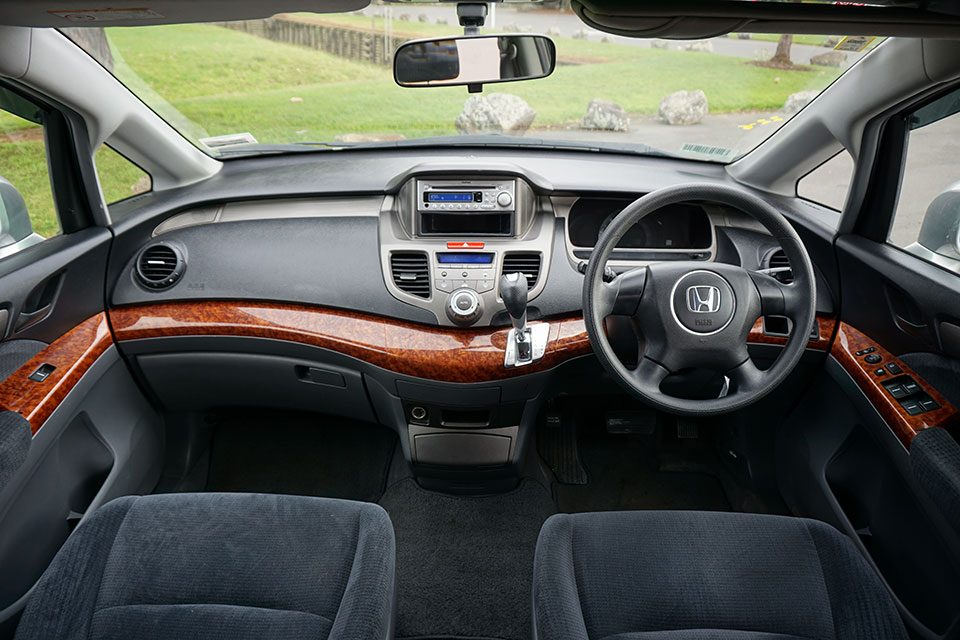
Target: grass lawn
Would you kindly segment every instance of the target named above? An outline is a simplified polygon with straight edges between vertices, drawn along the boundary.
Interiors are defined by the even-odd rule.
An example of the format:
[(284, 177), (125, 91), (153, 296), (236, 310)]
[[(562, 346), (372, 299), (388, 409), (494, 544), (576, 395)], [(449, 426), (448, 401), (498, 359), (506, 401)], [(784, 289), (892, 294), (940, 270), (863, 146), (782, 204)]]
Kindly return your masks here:
[[(793, 43), (798, 44), (816, 46), (821, 46), (824, 40), (828, 36), (822, 35), (798, 34), (793, 36)], [(777, 42), (781, 38), (780, 34), (773, 34), (755, 33), (751, 35), (751, 39), (756, 41)], [(736, 37), (734, 33), (728, 37)]]
[[(249, 130), (261, 142), (311, 141), (328, 140), (345, 133), (398, 133), (410, 137), (455, 133), (454, 121), (468, 95), (464, 88), (402, 89), (393, 84), (389, 68), (334, 57), (328, 54), (209, 25), (187, 25), (108, 30), (109, 38), (123, 62), (116, 71), (121, 77), (137, 75), (188, 119), (203, 126), (198, 135), (219, 135)], [(824, 87), (837, 76), (836, 70), (780, 71), (746, 64), (746, 60), (704, 53), (659, 50), (557, 37), (559, 57), (602, 61), (583, 65), (561, 65), (551, 78), (487, 89), (513, 93), (525, 99), (538, 113), (535, 125), (553, 125), (578, 120), (592, 98), (600, 97), (617, 102), (632, 114), (653, 114), (664, 94), (683, 89), (704, 89), (713, 113), (780, 108), (788, 95), (804, 89)], [(450, 26), (395, 21), (395, 33), (409, 26), (411, 38), (427, 34), (450, 34)], [(322, 22), (367, 28), (377, 21), (361, 15), (338, 15), (312, 18)], [(204, 55), (212, 46), (218, 55)]]
[[(260, 142), (323, 141), (347, 133), (401, 134), (413, 137), (455, 133), (454, 122), (468, 96), (465, 88), (403, 89), (394, 85), (389, 67), (352, 61), (312, 49), (279, 43), (210, 24), (107, 29), (115, 57), (115, 74), (163, 116), (194, 138), (250, 131)], [(712, 113), (778, 109), (791, 92), (823, 88), (837, 77), (839, 70), (781, 71), (750, 65), (748, 60), (697, 52), (663, 50), (556, 37), (559, 59), (589, 64), (561, 64), (551, 78), (487, 89), (519, 95), (537, 111), (534, 127), (576, 122), (593, 98), (611, 99), (632, 114), (655, 114), (661, 97), (673, 91), (701, 89), (707, 94)], [(0, 172), (24, 193), (38, 232), (48, 236), (58, 229), (49, 194), (42, 138), (12, 140), (3, 134), (25, 126), (0, 115)], [(98, 170), (108, 202), (127, 197), (142, 173), (110, 150), (97, 154)], [(412, 37), (449, 34), (457, 27), (395, 20), (394, 31)], [(310, 18), (367, 28), (380, 24), (360, 14)]]

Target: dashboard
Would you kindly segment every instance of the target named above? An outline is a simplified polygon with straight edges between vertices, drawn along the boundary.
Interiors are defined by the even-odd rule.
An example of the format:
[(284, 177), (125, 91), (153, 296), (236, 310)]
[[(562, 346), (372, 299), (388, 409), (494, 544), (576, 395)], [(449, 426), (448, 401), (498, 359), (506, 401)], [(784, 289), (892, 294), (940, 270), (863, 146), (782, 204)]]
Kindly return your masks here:
[[(635, 190), (622, 183), (607, 191), (580, 189), (557, 180), (563, 176), (541, 172), (550, 165), (508, 163), (499, 153), (469, 162), (452, 158), (416, 164), (378, 178), (379, 188), (344, 194), (321, 190), (284, 194), (283, 180), (258, 198), (239, 197), (179, 208), (171, 215), (143, 224), (140, 245), (130, 249), (111, 294), (113, 306), (194, 300), (259, 300), (323, 306), (377, 315), (415, 323), (460, 328), (499, 327), (511, 324), (498, 289), (502, 273), (522, 273), (528, 285), (528, 310), (530, 320), (580, 313), (582, 277), (578, 270), (611, 220), (634, 200), (661, 185), (712, 178), (676, 172), (663, 181), (664, 159)], [(748, 215), (717, 203), (693, 202), (668, 207), (643, 218), (625, 237), (610, 259), (615, 272), (667, 260), (721, 261), (756, 269), (782, 264), (776, 241)], [(584, 175), (598, 169), (593, 162), (581, 160)], [(369, 167), (357, 180), (361, 186), (376, 172)]]

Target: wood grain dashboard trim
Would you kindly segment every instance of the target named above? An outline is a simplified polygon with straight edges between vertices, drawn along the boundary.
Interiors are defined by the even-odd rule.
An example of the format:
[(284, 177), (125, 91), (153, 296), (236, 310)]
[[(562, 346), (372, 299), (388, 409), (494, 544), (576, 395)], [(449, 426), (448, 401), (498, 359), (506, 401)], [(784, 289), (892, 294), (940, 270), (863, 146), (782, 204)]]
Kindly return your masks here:
[[(105, 313), (99, 313), (78, 325), (45, 348), (0, 384), (0, 408), (20, 413), (30, 424), (34, 435), (94, 363), (113, 342)], [(31, 381), (28, 377), (45, 363), (56, 367), (43, 382)]]
[(179, 336), (239, 336), (284, 340), (333, 350), (394, 372), (430, 380), (464, 383), (495, 381), (550, 369), (569, 359), (592, 352), (582, 317), (565, 317), (546, 320), (550, 327), (548, 342), (543, 358), (535, 364), (508, 369), (503, 366), (508, 328), (456, 329), (428, 326), (354, 312), (293, 304), (228, 301), (207, 301), (152, 304), (117, 308), (109, 312), (117, 341)]
[[(841, 321), (830, 353), (852, 377), (905, 447), (909, 448), (913, 438), (924, 429), (932, 427), (952, 427), (958, 420), (957, 409), (907, 365), (866, 335), (848, 324)], [(910, 375), (922, 389), (940, 405), (939, 409), (912, 416), (899, 404), (881, 384), (895, 377), (889, 372), (879, 377), (873, 372), (892, 363), (898, 365), (903, 373), (898, 375)], [(866, 354), (858, 356), (856, 352), (874, 348), (881, 361), (873, 364), (865, 362)]]

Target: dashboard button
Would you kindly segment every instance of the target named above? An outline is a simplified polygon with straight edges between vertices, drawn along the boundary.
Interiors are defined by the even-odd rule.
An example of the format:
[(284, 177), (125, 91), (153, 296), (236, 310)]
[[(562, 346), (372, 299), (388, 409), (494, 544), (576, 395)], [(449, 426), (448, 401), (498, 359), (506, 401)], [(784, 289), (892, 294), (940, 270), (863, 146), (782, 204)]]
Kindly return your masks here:
[(491, 279), (482, 279), (477, 281), (477, 285), (476, 289), (479, 293), (483, 293), (488, 292), (493, 290), (494, 286), (494, 281)]
[(513, 201), (512, 196), (507, 192), (502, 192), (497, 195), (497, 204), (502, 207), (506, 207), (511, 205)]
[(903, 407), (907, 412), (910, 416), (917, 415), (924, 412), (923, 408), (918, 401), (914, 400), (909, 400), (902, 403)]
[(903, 383), (903, 387), (909, 396), (910, 395), (917, 393), (921, 391), (921, 389), (917, 383), (912, 380)]
[(924, 411), (932, 411), (940, 408), (939, 404), (931, 398), (925, 398), (920, 400), (920, 404)]
[(437, 290), (444, 292), (451, 292), (453, 289), (453, 284), (451, 280), (444, 279), (440, 279), (435, 281), (435, 285)]
[(871, 353), (864, 358), (864, 361), (869, 364), (877, 364), (881, 362), (883, 358), (879, 354)]
[(887, 369), (891, 374), (898, 375), (904, 372), (902, 370), (897, 363), (888, 363), (886, 366)]
[(889, 393), (896, 399), (904, 398), (909, 395), (904, 389), (902, 385), (899, 384), (888, 387)]

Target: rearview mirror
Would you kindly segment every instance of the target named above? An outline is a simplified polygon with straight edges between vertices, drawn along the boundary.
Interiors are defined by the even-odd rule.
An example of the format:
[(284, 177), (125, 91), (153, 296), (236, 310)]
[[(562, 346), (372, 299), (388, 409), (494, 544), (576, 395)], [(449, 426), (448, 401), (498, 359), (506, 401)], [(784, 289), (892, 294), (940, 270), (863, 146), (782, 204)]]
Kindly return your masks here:
[(499, 35), (467, 36), (412, 41), (401, 44), (394, 57), (394, 77), (398, 85), (406, 87), (421, 87), (467, 85), (473, 87), (485, 84), (543, 78), (553, 73), (556, 61), (556, 49), (552, 40), (545, 35)]

